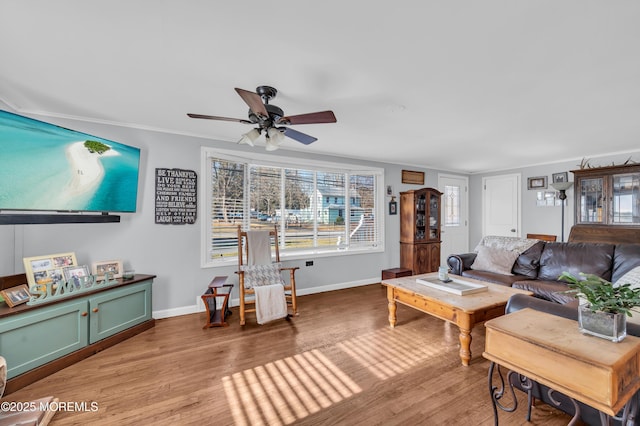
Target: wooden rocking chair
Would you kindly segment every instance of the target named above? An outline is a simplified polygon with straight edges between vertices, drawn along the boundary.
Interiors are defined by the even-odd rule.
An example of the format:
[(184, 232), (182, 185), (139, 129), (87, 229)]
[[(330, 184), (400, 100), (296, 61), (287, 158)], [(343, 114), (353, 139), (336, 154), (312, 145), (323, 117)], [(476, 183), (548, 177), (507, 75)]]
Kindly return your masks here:
[[(245, 325), (245, 314), (248, 312), (256, 312), (255, 305), (255, 292), (253, 289), (253, 284), (246, 275), (242, 266), (255, 265), (253, 258), (258, 257), (255, 253), (250, 253), (250, 247), (249, 238), (250, 232), (242, 231), (240, 224), (238, 227), (238, 263), (239, 289), (240, 325)], [(286, 304), (291, 306), (293, 316), (297, 314), (296, 288), (295, 281), (295, 272), (299, 267), (280, 267), (279, 269), (281, 276), (284, 271), (289, 271), (288, 277), (288, 281), (281, 279), (285, 292)], [(280, 263), (277, 225), (273, 229), (269, 231), (270, 244), (268, 257), (271, 257), (271, 262)], [(272, 248), (275, 253), (275, 260), (271, 251)], [(253, 305), (252, 309), (247, 307)]]

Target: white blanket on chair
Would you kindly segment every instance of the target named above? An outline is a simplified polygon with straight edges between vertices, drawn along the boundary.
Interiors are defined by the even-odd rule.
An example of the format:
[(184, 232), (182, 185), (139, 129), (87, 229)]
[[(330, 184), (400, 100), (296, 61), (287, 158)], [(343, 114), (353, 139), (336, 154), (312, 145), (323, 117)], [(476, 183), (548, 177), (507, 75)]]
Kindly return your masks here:
[(271, 285), (254, 286), (255, 296), (256, 317), (258, 324), (264, 324), (271, 321), (282, 318), (287, 317), (287, 305), (283, 285), (279, 284), (275, 284)]
[(271, 256), (270, 236), (269, 231), (247, 231), (248, 256), (247, 263), (249, 265), (259, 265), (272, 263)]

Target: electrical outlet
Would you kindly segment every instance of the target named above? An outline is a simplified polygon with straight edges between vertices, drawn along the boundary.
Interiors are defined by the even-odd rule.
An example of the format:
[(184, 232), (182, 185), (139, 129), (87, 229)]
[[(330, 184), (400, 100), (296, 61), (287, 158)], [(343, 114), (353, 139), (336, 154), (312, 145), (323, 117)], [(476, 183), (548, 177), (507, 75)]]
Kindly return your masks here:
[(306, 261), (306, 265), (307, 267), (309, 266), (313, 266), (314, 262), (312, 261)]

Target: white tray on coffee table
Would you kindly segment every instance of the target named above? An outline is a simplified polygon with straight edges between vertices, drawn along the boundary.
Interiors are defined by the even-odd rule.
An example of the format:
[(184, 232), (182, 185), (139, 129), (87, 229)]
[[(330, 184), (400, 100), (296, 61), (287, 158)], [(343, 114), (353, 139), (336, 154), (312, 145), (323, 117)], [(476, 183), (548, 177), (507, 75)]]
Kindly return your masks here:
[(446, 282), (436, 279), (438, 278), (418, 278), (415, 282), (433, 288), (462, 296), (475, 293), (483, 292), (487, 291), (487, 286), (479, 283), (474, 283), (456, 278), (450, 278), (450, 282)]

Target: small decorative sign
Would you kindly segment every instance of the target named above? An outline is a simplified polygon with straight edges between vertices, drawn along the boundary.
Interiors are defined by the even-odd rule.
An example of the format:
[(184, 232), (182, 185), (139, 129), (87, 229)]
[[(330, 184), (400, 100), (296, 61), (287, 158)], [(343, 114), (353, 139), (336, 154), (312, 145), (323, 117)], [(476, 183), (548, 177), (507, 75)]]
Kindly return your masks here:
[(67, 281), (61, 280), (54, 283), (50, 281), (43, 285), (35, 285), (30, 288), (31, 295), (26, 305), (35, 305), (69, 297), (80, 293), (116, 284), (119, 282), (107, 271), (103, 281), (98, 281), (95, 275), (89, 275), (81, 276), (78, 274)]
[(155, 184), (156, 188), (155, 203), (155, 224), (194, 224), (196, 220), (197, 210), (197, 175), (195, 171), (178, 169), (156, 168)]
[(402, 174), (401, 177), (402, 183), (411, 184), (424, 185), (425, 173), (423, 172), (416, 171), (402, 170)]

